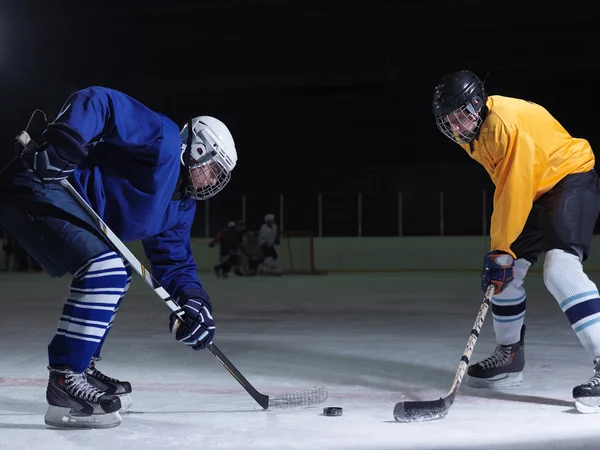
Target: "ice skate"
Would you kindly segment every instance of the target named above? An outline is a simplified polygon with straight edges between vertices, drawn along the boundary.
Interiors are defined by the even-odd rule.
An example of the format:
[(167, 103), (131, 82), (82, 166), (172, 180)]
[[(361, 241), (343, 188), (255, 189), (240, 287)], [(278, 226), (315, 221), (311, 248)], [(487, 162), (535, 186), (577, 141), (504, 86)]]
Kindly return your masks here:
[(67, 368), (49, 367), (50, 373), (46, 396), (49, 406), (44, 418), (46, 425), (63, 428), (108, 428), (118, 426), (121, 422), (121, 417), (118, 411), (121, 407), (120, 397), (107, 394), (95, 388), (88, 380), (87, 376), (83, 373), (77, 373)]
[(467, 372), (468, 376), (467, 385), (477, 388), (490, 388), (514, 386), (521, 384), (523, 378), (522, 373), (525, 364), (524, 349), (524, 341), (525, 325), (521, 330), (521, 338), (519, 342), (509, 345), (498, 345), (491, 356), (469, 367)]
[(594, 369), (594, 375), (586, 382), (573, 388), (573, 397), (575, 400), (575, 407), (579, 412), (588, 414), (593, 413), (600, 413), (600, 357), (594, 361), (595, 366)]
[(130, 395), (132, 391), (131, 383), (106, 376), (96, 368), (95, 362), (100, 360), (100, 358), (93, 358), (85, 372), (89, 382), (91, 384), (97, 389), (109, 395), (115, 395), (119, 397), (121, 402), (121, 408), (118, 412), (122, 413), (128, 411), (132, 405), (132, 400)]

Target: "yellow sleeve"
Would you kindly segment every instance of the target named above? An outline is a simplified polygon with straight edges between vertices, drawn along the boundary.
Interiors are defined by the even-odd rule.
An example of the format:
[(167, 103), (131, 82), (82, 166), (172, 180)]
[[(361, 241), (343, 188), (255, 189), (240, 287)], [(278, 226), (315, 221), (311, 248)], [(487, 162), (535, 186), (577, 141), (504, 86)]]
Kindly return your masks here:
[(508, 253), (516, 258), (510, 247), (520, 234), (524, 228), (543, 175), (546, 156), (538, 147), (529, 135), (515, 131), (510, 135), (506, 135), (500, 140), (495, 158), (497, 162), (493, 177), (496, 187), (494, 197), (494, 208), (491, 221), (491, 251), (500, 250)]

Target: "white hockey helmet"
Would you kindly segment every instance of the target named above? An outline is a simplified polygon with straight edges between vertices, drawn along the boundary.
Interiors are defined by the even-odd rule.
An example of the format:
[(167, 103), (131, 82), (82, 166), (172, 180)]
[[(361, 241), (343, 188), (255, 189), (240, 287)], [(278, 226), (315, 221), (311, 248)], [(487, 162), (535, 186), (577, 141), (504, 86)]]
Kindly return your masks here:
[(189, 169), (189, 175), (190, 185), (193, 189), (193, 196), (198, 200), (205, 200), (215, 195), (222, 190), (229, 181), (233, 170), (237, 162), (237, 154), (234, 141), (230, 132), (223, 122), (211, 116), (199, 116), (189, 120), (180, 132), (181, 140), (181, 163)]
[(267, 213), (264, 218), (265, 222), (274, 222), (275, 218), (275, 215), (271, 213)]

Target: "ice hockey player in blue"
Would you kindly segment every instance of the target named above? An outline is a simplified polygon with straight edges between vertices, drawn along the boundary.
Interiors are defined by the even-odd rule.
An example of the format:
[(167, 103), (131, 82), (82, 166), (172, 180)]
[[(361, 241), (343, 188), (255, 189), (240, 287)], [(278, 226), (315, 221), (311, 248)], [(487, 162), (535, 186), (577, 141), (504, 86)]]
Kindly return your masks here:
[(106, 88), (93, 86), (73, 93), (67, 100), (57, 118), (49, 125), (41, 110), (34, 113), (25, 131), (16, 138), (16, 156), (0, 173), (0, 220), (25, 249), (55, 278), (70, 272), (72, 280), (55, 335), (48, 347), (50, 373), (46, 395), (49, 406), (45, 418), (47, 425), (59, 427), (111, 427), (121, 424), (120, 411), (130, 406), (131, 383), (105, 376), (96, 367), (101, 349), (131, 280), (131, 268), (105, 241), (89, 218), (60, 184), (66, 177), (122, 241), (141, 240), (155, 277), (185, 311), (185, 325), (175, 330), (176, 339), (195, 349), (203, 349), (212, 341), (215, 331), (211, 301), (200, 282), (191, 249), (190, 234), (197, 201), (212, 197), (226, 185), (237, 162), (237, 155), (232, 135), (222, 122), (210, 116), (200, 116), (189, 120), (182, 130), (170, 119), (150, 109), (126, 94)]

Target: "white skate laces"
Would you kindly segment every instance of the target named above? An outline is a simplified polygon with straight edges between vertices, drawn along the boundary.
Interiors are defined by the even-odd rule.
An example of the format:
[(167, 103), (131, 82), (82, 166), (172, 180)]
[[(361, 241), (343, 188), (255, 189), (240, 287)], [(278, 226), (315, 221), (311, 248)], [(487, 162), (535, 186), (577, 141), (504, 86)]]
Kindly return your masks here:
[(61, 373), (65, 375), (65, 389), (74, 396), (78, 398), (96, 403), (98, 403), (100, 397), (104, 395), (104, 392), (97, 389), (89, 383), (85, 374), (86, 373), (77, 373), (67, 369), (60, 369), (49, 367), (50, 371)]
[(478, 365), (482, 367), (485, 371), (493, 368), (502, 367), (508, 363), (509, 363), (512, 355), (512, 349), (510, 345), (506, 346), (498, 345), (495, 350), (493, 355), (479, 362)]
[(73, 395), (84, 400), (97, 403), (104, 392), (101, 391), (93, 387), (87, 380), (85, 374), (72, 372), (65, 374), (65, 386)]

